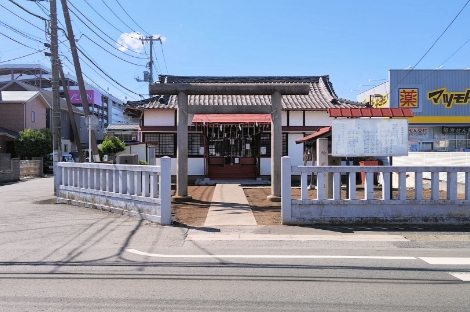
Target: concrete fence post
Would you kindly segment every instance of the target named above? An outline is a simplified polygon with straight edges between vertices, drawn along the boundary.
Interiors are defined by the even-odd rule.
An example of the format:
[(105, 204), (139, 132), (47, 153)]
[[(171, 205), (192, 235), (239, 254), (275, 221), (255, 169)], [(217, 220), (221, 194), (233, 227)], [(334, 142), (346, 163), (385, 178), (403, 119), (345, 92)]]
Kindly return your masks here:
[(62, 184), (62, 167), (60, 167), (58, 163), (55, 165), (54, 186), (54, 190), (55, 196), (59, 196), (60, 185)]
[[(281, 157), (281, 215), (282, 221), (281, 219), (282, 224), (289, 224), (292, 219), (291, 186), (291, 158), (287, 156)], [(306, 182), (301, 186), (307, 188)]]
[(171, 225), (171, 158), (166, 156), (161, 158), (161, 167), (159, 189), (159, 194), (161, 202), (161, 225)]

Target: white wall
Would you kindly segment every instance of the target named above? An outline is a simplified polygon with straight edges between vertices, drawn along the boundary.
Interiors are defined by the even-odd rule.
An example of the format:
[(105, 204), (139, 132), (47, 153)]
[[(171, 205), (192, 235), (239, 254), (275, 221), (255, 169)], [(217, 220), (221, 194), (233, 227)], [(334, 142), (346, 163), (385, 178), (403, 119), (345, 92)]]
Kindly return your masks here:
[(303, 112), (301, 111), (290, 111), (289, 114), (289, 126), (303, 126)]
[(147, 161), (146, 144), (137, 144), (139, 145), (134, 145), (126, 146), (126, 150), (120, 153), (118, 153), (118, 155), (123, 154), (134, 154), (138, 155), (138, 159), (141, 160)]
[(144, 122), (144, 126), (176, 126), (175, 123), (175, 112), (174, 110), (162, 111), (147, 110), (145, 113)]
[(303, 166), (303, 148), (304, 144), (296, 144), (295, 141), (304, 137), (305, 136), (301, 133), (289, 133), (288, 136), (288, 154), (291, 158), (291, 164), (294, 166)]
[(271, 175), (271, 158), (261, 158), (260, 161), (260, 175)]
[(325, 111), (306, 111), (305, 114), (305, 126), (331, 126), (334, 119), (334, 118), (329, 117), (328, 113)]
[[(204, 174), (204, 159), (202, 158), (188, 158), (188, 175), (194, 175), (203, 176)], [(171, 174), (176, 176), (177, 172), (177, 159), (175, 158), (171, 158)], [(156, 158), (156, 165), (160, 167), (161, 158)]]

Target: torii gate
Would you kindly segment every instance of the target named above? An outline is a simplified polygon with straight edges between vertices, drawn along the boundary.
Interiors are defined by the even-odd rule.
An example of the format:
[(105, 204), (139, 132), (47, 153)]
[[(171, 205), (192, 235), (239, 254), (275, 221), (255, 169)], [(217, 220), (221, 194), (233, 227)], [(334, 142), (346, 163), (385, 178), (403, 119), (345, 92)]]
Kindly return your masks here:
[[(282, 95), (309, 95), (309, 84), (303, 83), (255, 83), (245, 84), (241, 83), (225, 84), (210, 84), (194, 83), (190, 84), (168, 83), (155, 83), (149, 85), (149, 95), (178, 95), (177, 122), (177, 159), (176, 194), (174, 198), (180, 200), (191, 200), (188, 191), (188, 114), (271, 114), (271, 195), (267, 196), (269, 201), (280, 201), (281, 191), (281, 168), (282, 146)], [(188, 95), (271, 95), (271, 105), (188, 105)]]

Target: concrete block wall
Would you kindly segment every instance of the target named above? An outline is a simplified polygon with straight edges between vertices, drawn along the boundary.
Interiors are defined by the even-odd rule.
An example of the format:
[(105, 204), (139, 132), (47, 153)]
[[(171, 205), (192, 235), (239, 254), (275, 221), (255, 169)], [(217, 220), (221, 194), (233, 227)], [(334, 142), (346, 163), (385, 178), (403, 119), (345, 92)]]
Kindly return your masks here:
[(20, 160), (18, 159), (12, 159), (10, 162), (10, 167), (9, 169), (4, 171), (0, 171), (0, 183), (10, 182), (19, 181), (20, 177)]
[(21, 160), (20, 163), (20, 178), (29, 177), (42, 177), (43, 173), (42, 162), (41, 160)]

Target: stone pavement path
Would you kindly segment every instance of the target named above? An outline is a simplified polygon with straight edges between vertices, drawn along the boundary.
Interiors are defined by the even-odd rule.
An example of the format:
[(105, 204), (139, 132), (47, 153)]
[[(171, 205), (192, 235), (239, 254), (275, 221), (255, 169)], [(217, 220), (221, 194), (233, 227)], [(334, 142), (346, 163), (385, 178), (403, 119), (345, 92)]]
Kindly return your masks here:
[(204, 226), (239, 225), (257, 225), (255, 218), (242, 188), (239, 184), (217, 184), (213, 196), (212, 200)]

